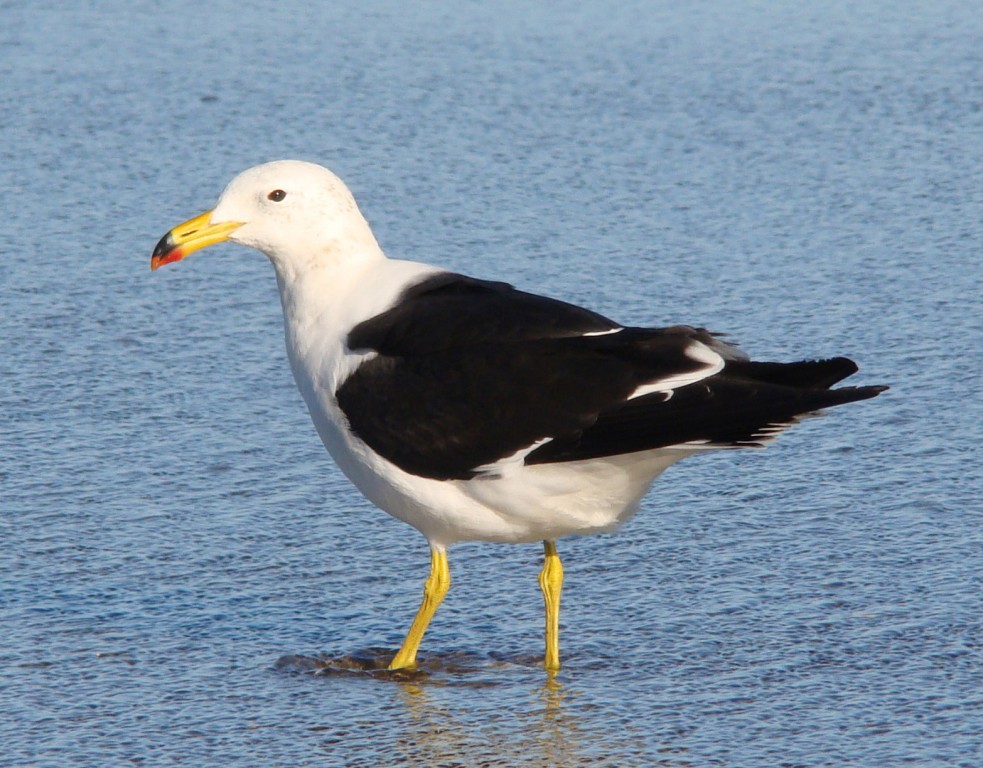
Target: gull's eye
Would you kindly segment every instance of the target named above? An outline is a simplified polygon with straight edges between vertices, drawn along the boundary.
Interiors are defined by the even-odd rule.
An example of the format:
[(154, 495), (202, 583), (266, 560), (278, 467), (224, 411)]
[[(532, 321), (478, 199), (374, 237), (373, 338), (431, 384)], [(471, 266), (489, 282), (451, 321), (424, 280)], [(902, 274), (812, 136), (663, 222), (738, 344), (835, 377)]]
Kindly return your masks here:
[(275, 202), (279, 202), (283, 200), (286, 196), (286, 192), (281, 189), (277, 189), (270, 192), (267, 196), (268, 199)]

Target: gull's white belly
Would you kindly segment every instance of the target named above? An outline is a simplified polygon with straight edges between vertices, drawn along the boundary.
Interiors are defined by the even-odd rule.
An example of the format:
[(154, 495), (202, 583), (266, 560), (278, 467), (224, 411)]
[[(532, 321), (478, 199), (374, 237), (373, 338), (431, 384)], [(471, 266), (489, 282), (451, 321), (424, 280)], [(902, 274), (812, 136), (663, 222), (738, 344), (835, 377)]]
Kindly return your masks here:
[(465, 540), (508, 542), (529, 542), (572, 535), (611, 531), (630, 519), (653, 481), (665, 468), (694, 451), (665, 449), (585, 461), (514, 467), (503, 476), (481, 476), (468, 480), (436, 480), (413, 475), (381, 458), (343, 427), (343, 417), (336, 404), (320, 403), (311, 413), (323, 443), (345, 475), (374, 504), (392, 516), (418, 529), (432, 543), (446, 545)]

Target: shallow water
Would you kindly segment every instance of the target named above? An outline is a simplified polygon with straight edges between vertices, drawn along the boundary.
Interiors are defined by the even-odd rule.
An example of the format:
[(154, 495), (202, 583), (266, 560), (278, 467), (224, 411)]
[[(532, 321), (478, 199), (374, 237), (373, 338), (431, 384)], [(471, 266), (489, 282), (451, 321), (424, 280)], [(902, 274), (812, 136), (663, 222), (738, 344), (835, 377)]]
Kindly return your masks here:
[[(983, 14), (963, 2), (831, 4), (793, 10), (762, 4), (663, 5), (589, 2), (537, 12), (517, 3), (450, 9), (436, 2), (318, 10), (287, 0), (264, 12), (230, 3), (0, 3), (0, 151), (6, 194), (0, 247), (0, 741), (0, 765), (853, 766), (983, 764), (983, 609), (981, 508), (983, 225)], [(454, 585), (425, 639), (420, 674), (394, 676), (376, 669), (403, 638), (427, 572), (426, 542), (358, 497), (323, 452), (286, 368), (272, 271), (260, 255), (223, 246), (151, 275), (148, 253), (167, 228), (211, 205), (228, 178), (248, 165), (286, 155), (327, 163), (349, 182), (387, 251), (583, 303), (627, 323), (692, 322), (728, 332), (760, 358), (850, 354), (862, 364), (861, 383), (891, 383), (889, 394), (803, 423), (767, 450), (684, 461), (662, 476), (637, 517), (616, 535), (560, 542), (566, 573), (562, 623), (563, 672), (551, 680), (541, 671), (540, 548), (466, 544), (450, 551)]]

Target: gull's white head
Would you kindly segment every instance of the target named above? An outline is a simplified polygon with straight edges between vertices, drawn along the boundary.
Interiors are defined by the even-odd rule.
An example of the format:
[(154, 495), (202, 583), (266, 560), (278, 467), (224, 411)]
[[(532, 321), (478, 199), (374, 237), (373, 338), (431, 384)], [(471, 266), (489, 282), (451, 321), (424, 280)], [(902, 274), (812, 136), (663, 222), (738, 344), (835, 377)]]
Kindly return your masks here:
[(322, 166), (297, 160), (281, 160), (260, 165), (242, 172), (229, 183), (214, 208), (174, 228), (161, 239), (154, 251), (151, 263), (152, 269), (182, 258), (197, 250), (219, 242), (230, 241), (263, 251), (280, 268), (295, 270), (309, 265), (338, 263), (347, 259), (382, 256), (379, 246), (347, 187), (338, 177)]

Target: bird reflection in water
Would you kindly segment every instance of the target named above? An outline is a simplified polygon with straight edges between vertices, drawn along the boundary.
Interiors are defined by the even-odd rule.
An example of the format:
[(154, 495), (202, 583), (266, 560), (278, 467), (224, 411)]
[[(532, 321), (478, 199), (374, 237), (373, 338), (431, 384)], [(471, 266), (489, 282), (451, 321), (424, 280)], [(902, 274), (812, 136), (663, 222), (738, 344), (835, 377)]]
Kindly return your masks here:
[[(399, 683), (399, 696), (409, 716), (406, 730), (398, 739), (398, 764), (423, 768), (438, 765), (478, 765), (492, 767), (538, 768), (548, 766), (592, 766), (598, 763), (581, 748), (581, 734), (576, 716), (563, 704), (568, 692), (554, 674), (533, 686), (531, 706), (517, 707), (505, 706), (495, 714), (459, 711), (437, 700), (441, 698), (435, 686), (421, 680), (404, 680)], [(476, 688), (491, 686), (487, 681), (476, 681)], [(458, 680), (454, 685), (471, 686), (467, 680)]]
[[(563, 673), (541, 676), (540, 659), (532, 655), (488, 657), (477, 653), (460, 652), (421, 656), (414, 670), (388, 670), (390, 648), (372, 648), (350, 655), (333, 657), (285, 656), (276, 663), (277, 671), (305, 674), (347, 685), (349, 680), (377, 681), (371, 697), (389, 696), (386, 721), (364, 721), (354, 712), (355, 722), (339, 722), (336, 716), (314, 729), (326, 735), (322, 747), (333, 762), (341, 748), (346, 754), (360, 738), (380, 752), (380, 764), (417, 768), (480, 766), (484, 768), (656, 768), (680, 768), (692, 765), (687, 749), (670, 736), (670, 741), (653, 746), (653, 723), (641, 727), (614, 700), (596, 700), (589, 692), (562, 682)], [(516, 698), (516, 691), (528, 690), (528, 696)]]
[[(351, 655), (332, 657), (284, 656), (276, 664), (277, 671), (312, 674), (317, 677), (373, 679), (395, 683), (396, 699), (407, 716), (394, 718), (387, 751), (394, 765), (428, 768), (435, 765), (478, 765), (491, 767), (530, 768), (544, 766), (597, 766), (596, 751), (582, 749), (583, 744), (593, 745), (597, 740), (586, 737), (573, 710), (567, 704), (577, 697), (552, 673), (542, 679), (538, 658), (489, 660), (485, 655), (462, 653), (420, 658), (414, 670), (388, 670), (389, 650), (375, 647)], [(502, 699), (501, 707), (488, 706), (497, 694), (494, 689), (505, 686), (514, 691), (510, 670), (521, 674), (536, 673), (528, 702)], [(474, 708), (455, 706), (451, 699), (463, 700), (453, 693), (469, 688), (479, 699), (468, 696), (465, 700), (482, 702)], [(610, 732), (600, 738), (610, 740)], [(396, 732), (399, 723), (403, 731)]]

